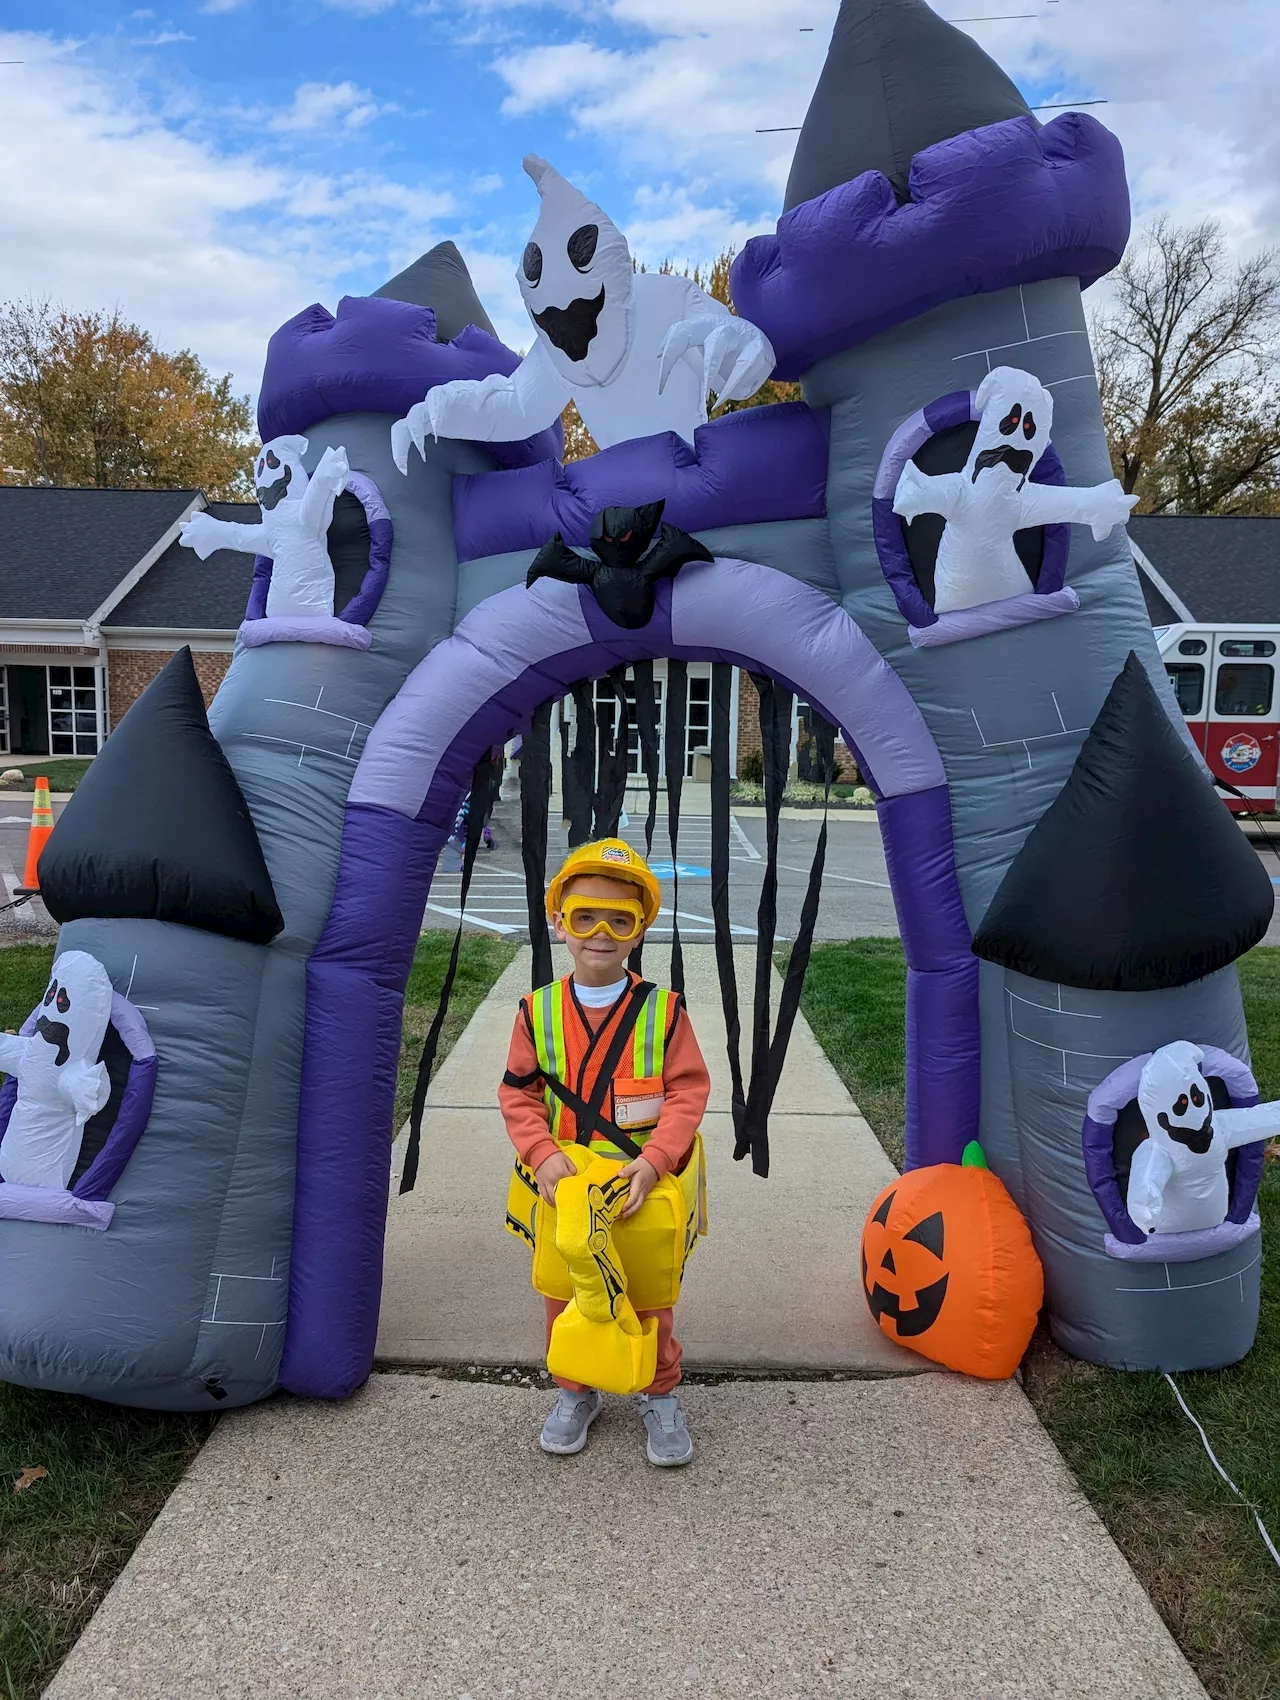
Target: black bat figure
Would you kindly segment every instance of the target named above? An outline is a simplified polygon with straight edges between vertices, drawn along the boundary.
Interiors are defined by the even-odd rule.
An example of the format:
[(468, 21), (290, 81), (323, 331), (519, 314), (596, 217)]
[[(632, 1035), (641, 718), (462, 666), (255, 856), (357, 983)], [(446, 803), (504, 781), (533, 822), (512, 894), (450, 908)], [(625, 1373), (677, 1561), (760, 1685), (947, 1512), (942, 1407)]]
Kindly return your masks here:
[(602, 611), (616, 624), (629, 630), (645, 626), (653, 616), (656, 582), (673, 575), (691, 560), (711, 561), (714, 557), (704, 545), (674, 526), (660, 523), (664, 504), (660, 501), (635, 508), (613, 507), (598, 513), (593, 521), (591, 538), (594, 560), (567, 546), (559, 532), (540, 550), (529, 569), (526, 582), (530, 587), (542, 576), (590, 587)]

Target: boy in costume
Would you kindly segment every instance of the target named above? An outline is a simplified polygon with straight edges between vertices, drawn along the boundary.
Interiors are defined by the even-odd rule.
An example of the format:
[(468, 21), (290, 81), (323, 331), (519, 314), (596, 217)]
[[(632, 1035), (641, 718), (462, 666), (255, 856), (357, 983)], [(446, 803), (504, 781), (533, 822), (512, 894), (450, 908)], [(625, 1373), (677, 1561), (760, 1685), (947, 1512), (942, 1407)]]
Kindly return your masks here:
[[(611, 1178), (627, 1184), (626, 1201), (617, 1216), (622, 1238), (660, 1183), (669, 1194), (679, 1192), (666, 1177), (684, 1178), (686, 1196), (693, 1187), (703, 1227), (697, 1132), (710, 1092), (709, 1076), (681, 997), (642, 981), (625, 963), (658, 913), (661, 888), (643, 858), (620, 839), (608, 839), (573, 850), (549, 886), (545, 903), (557, 936), (573, 958), (573, 974), (524, 997), (517, 1016), (499, 1102), (526, 1189), (536, 1189), (544, 1227), (560, 1183), (583, 1166), (566, 1153), (571, 1146), (622, 1165)], [(651, 1464), (682, 1466), (692, 1458), (692, 1441), (675, 1392), (680, 1379), (681, 1349), (673, 1334), (671, 1304), (635, 1311), (641, 1325), (653, 1318), (657, 1339), (656, 1372), (640, 1398)], [(540, 1435), (542, 1450), (558, 1454), (578, 1453), (603, 1402), (601, 1391), (556, 1374), (561, 1391)], [(548, 1338), (569, 1301), (544, 1291), (535, 1250), (534, 1282), (544, 1293)], [(676, 1252), (680, 1269), (701, 1227), (691, 1217), (690, 1236)], [(508, 1213), (508, 1225), (525, 1239), (534, 1237)]]

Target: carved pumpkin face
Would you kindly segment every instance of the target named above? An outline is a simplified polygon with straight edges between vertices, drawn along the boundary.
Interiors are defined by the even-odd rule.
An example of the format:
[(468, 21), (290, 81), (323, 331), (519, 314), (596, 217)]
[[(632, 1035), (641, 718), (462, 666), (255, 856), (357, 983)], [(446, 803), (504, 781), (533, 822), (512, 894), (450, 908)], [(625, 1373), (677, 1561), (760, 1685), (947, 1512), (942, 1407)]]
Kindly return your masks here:
[(967, 1149), (964, 1165), (945, 1164), (911, 1171), (885, 1188), (873, 1204), (863, 1231), (861, 1267), (864, 1293), (873, 1316), (885, 1335), (947, 1367), (992, 1380), (1012, 1375), (1030, 1339), (1043, 1298), (1043, 1275), (1026, 1224), (1003, 1184), (984, 1166), (977, 1145)]

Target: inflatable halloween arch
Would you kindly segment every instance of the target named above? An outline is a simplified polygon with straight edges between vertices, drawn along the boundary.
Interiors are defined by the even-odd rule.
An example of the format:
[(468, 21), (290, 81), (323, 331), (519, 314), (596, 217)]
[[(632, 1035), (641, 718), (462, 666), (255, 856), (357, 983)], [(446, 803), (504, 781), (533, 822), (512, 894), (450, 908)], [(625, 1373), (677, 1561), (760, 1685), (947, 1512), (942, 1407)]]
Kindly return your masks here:
[[(920, 0), (844, 0), (774, 233), (750, 241), (733, 270), (740, 354), (768, 346), (804, 401), (739, 411), (693, 431), (624, 439), (566, 467), (558, 427), (424, 439), (421, 457), (392, 431), (438, 389), (487, 379), (486, 395), (519, 392), (521, 361), (498, 341), (453, 245), (439, 246), (372, 296), (304, 309), (270, 339), (259, 405), (264, 552), (243, 638), (207, 718), (189, 658), (179, 654), (113, 733), (54, 833), (40, 870), (67, 951), (87, 952), (134, 1011), (148, 1091), (94, 1196), (107, 1225), (80, 1226), (86, 1176), (70, 1170), (71, 1203), (34, 1215), (0, 1160), (0, 1377), (132, 1403), (194, 1410), (254, 1400), (281, 1386), (320, 1397), (348, 1393), (372, 1367), (404, 986), (436, 859), (478, 756), (571, 684), (647, 656), (731, 659), (789, 681), (843, 728), (873, 780), (908, 963), (909, 1164), (955, 1159), (974, 1136), (1025, 1216), (1043, 1266), (1050, 1327), (1067, 1350), (1106, 1363), (1174, 1369), (1231, 1363), (1250, 1348), (1259, 1310), (1258, 1141), (1232, 1147), (1225, 1220), (1147, 1258), (1129, 1255), (1136, 1224), (1119, 1193), (1133, 1173), (1133, 1105), (1149, 1055), (1186, 1040), (1230, 1089), (1233, 1116), (1251, 1115), (1246, 1034), (1233, 960), (1266, 930), (1272, 890), (1185, 739), (1116, 512), (1080, 290), (1117, 263), (1129, 234), (1123, 159), (1114, 137), (1082, 113), (1040, 124), (999, 68)], [(585, 585), (524, 579), (550, 538), (581, 548), (602, 509), (657, 502), (713, 556), (660, 583), (647, 621), (619, 626)], [(973, 488), (1003, 512), (1002, 582), (975, 602)], [(335, 576), (314, 616), (279, 602), (316, 563), (321, 535)], [(704, 379), (728, 345), (687, 321), (673, 344)], [(582, 244), (547, 279), (591, 271)], [(469, 416), (450, 387), (450, 430)]]

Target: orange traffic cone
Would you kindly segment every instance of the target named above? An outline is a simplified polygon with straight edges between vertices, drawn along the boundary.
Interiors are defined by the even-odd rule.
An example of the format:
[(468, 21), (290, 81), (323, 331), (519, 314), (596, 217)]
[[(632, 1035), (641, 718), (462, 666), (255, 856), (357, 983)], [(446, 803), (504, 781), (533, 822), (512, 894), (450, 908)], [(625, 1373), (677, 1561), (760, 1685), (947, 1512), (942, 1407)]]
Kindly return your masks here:
[(47, 777), (36, 777), (35, 788), (23, 884), (19, 889), (19, 894), (33, 895), (39, 891), (38, 870), (39, 858), (54, 828), (54, 818)]

